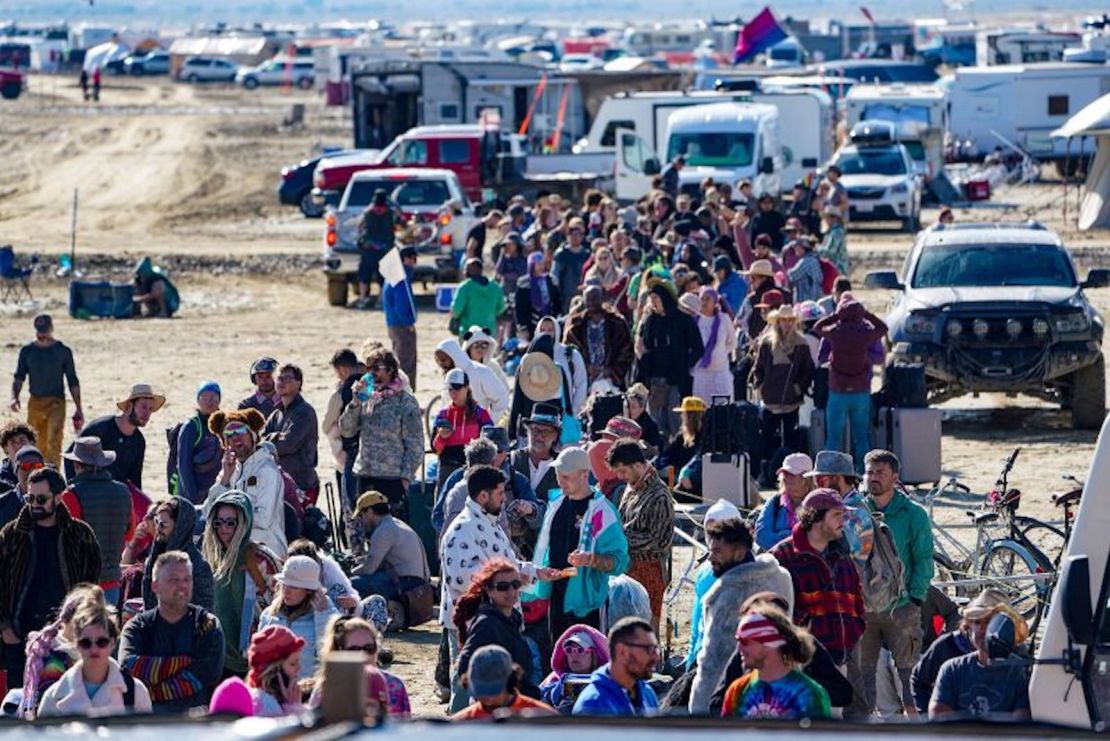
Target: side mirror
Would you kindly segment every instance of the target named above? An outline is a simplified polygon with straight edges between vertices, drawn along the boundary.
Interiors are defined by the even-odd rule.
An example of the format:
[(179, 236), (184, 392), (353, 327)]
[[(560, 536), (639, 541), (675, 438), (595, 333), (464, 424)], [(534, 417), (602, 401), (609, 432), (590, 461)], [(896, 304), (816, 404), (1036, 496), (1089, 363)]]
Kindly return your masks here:
[(1110, 286), (1110, 270), (1104, 269), (1092, 269), (1088, 272), (1086, 280), (1081, 283), (1081, 288), (1100, 288)]
[(653, 157), (644, 161), (643, 168), (644, 175), (652, 176), (660, 174), (662, 170), (659, 160)]
[(871, 271), (866, 274), (864, 284), (866, 288), (874, 289), (897, 290), (901, 290), (905, 287), (899, 280), (897, 274), (893, 271)]
[(759, 169), (760, 174), (772, 174), (774, 171), (774, 162), (772, 157), (764, 157), (761, 161)]
[(1090, 592), (1090, 581), (1089, 562), (1087, 556), (1069, 556), (1065, 562), (1056, 597), (1062, 604), (1062, 617), (1070, 642), (1082, 645), (1090, 645), (1093, 631), (1093, 613)]

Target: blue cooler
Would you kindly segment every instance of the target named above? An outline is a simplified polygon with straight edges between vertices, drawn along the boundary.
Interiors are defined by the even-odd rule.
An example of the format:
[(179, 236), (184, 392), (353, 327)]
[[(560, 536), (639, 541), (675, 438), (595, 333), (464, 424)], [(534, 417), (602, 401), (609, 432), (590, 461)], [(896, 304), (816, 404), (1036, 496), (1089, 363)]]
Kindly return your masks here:
[(134, 288), (131, 283), (115, 284), (105, 281), (71, 281), (69, 288), (69, 314), (76, 318), (106, 317), (111, 318), (129, 318), (133, 316), (133, 302)]
[(435, 293), (435, 305), (437, 312), (446, 313), (450, 311), (456, 289), (457, 290), (458, 284), (454, 283), (446, 284), (440, 284), (436, 283), (434, 287)]

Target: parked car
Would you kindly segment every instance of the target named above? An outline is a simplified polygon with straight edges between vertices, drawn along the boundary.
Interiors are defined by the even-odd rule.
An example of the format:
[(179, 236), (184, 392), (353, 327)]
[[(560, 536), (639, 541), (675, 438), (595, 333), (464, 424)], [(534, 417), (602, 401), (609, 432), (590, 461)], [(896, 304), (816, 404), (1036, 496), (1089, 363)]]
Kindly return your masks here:
[(435, 256), (435, 267), (417, 265), (414, 280), (422, 282), (453, 280), (457, 278), (457, 256), (464, 249), (466, 234), (477, 218), (456, 174), (450, 170), (432, 169), (394, 168), (356, 172), (349, 181), (337, 209), (329, 209), (325, 217), (324, 255), (328, 300), (332, 306), (346, 306), (349, 285), (356, 281), (359, 253), (357, 242), (357, 221), (372, 201), (375, 192), (380, 188), (388, 192), (390, 202), (409, 225), (397, 241), (413, 245), (420, 254)]
[(123, 62), (124, 71), (128, 74), (135, 76), (168, 74), (170, 70), (170, 58), (168, 52), (163, 50), (153, 50), (147, 53), (132, 54), (125, 58)]
[(310, 89), (315, 81), (314, 61), (310, 58), (306, 59), (273, 59), (254, 67), (244, 67), (239, 69), (235, 76), (235, 81), (248, 89), (253, 89), (263, 85), (294, 85), (303, 89)]
[(178, 73), (178, 79), (191, 83), (206, 82), (229, 82), (234, 81), (239, 65), (228, 59), (220, 57), (195, 56), (186, 59)]
[(869, 272), (865, 282), (868, 287), (898, 291), (887, 321), (889, 328), (890, 364), (912, 363), (924, 365), (930, 403), (937, 403), (969, 393), (994, 392), (1027, 394), (1059, 403), (1070, 412), (1074, 428), (1098, 429), (1106, 413), (1105, 364), (1101, 348), (1104, 330), (1103, 318), (1088, 301), (1082, 290), (1110, 285), (1110, 270), (1092, 269), (1081, 283), (1071, 258), (1058, 236), (1036, 222), (1020, 224), (972, 223), (932, 226), (918, 234), (900, 275), (892, 271)]
[(893, 139), (893, 128), (889, 123), (881, 121), (864, 121), (853, 128), (851, 143), (845, 145), (834, 155), (833, 162), (842, 172), (841, 182), (849, 195), (850, 222), (900, 220), (906, 232), (915, 232), (919, 229), (924, 178), (919, 174), (907, 147)]
[(344, 150), (333, 148), (313, 157), (302, 160), (297, 164), (285, 166), (281, 170), (281, 181), (277, 189), (280, 204), (298, 206), (306, 217), (313, 218), (323, 217), (325, 206), (312, 197), (313, 174), (318, 163), (325, 158), (344, 156), (356, 153), (360, 150)]

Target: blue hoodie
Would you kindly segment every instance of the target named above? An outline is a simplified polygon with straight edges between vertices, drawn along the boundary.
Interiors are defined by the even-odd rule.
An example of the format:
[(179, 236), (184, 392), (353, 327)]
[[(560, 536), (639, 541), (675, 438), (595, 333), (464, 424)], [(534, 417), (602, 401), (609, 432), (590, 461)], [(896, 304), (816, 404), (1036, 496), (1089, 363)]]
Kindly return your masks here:
[(601, 716), (619, 716), (652, 715), (658, 711), (658, 700), (653, 689), (643, 680), (637, 680), (636, 687), (640, 702), (640, 708), (634, 707), (628, 693), (611, 677), (610, 664), (605, 664), (592, 674), (590, 683), (581, 691), (572, 711), (572, 715)]

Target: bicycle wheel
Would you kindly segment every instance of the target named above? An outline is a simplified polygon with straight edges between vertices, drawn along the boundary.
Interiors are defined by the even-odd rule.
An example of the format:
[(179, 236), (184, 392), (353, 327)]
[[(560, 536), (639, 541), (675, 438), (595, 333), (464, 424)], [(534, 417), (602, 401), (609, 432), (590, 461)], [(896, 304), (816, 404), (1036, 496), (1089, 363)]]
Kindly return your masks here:
[(434, 435), (432, 424), (442, 405), (443, 394), (437, 394), (430, 399), (424, 413), (424, 427), (429, 437), (429, 445), (431, 444), (431, 440)]
[[(1059, 528), (1032, 517), (1024, 516), (1014, 516), (1014, 523), (1024, 539), (1028, 541), (1027, 546), (1043, 555), (1045, 564), (1051, 566), (1053, 570), (1058, 570), (1067, 545), (1066, 534)], [(1039, 553), (1032, 553), (1036, 558)]]
[[(1031, 576), (1046, 572), (1027, 548), (1013, 541), (1005, 540), (991, 543), (980, 564), (979, 577), (984, 578)], [(1028, 621), (1032, 620), (1036, 615), (1043, 598), (1047, 596), (1047, 585), (1032, 579), (1004, 581), (986, 585), (995, 588), (1006, 594), (1011, 606)]]

